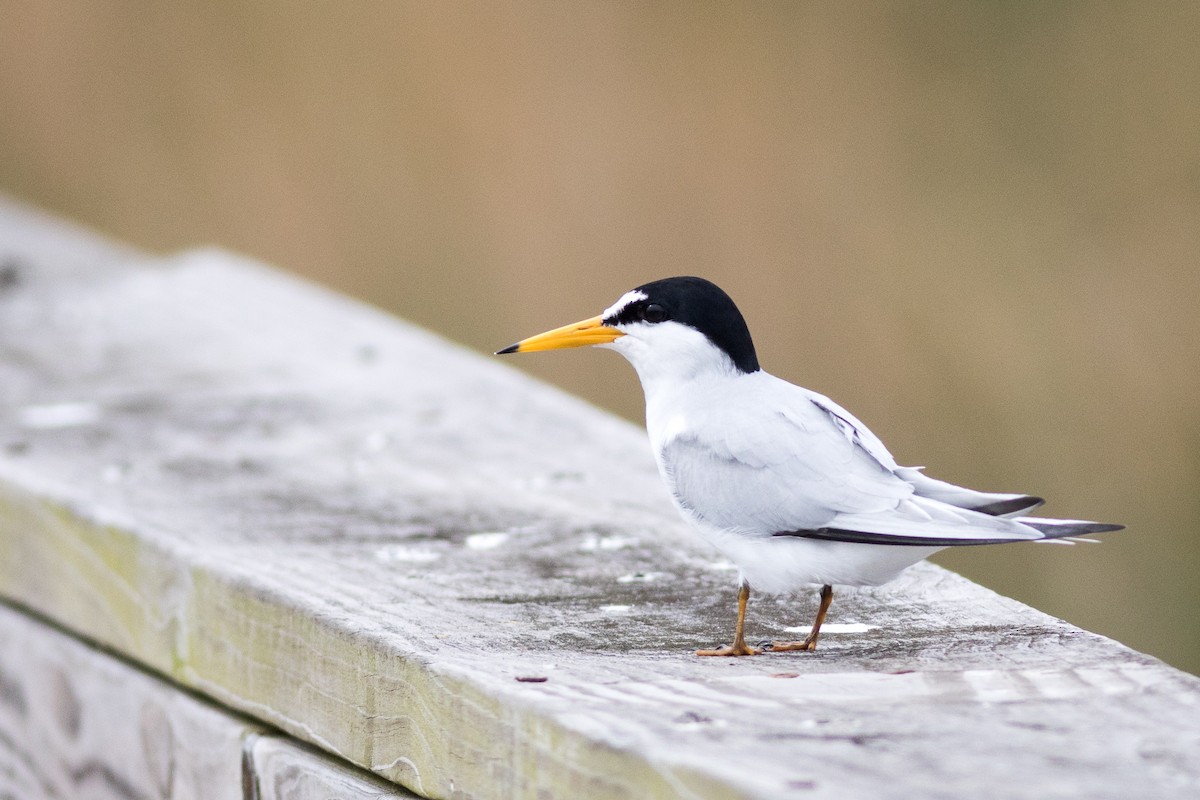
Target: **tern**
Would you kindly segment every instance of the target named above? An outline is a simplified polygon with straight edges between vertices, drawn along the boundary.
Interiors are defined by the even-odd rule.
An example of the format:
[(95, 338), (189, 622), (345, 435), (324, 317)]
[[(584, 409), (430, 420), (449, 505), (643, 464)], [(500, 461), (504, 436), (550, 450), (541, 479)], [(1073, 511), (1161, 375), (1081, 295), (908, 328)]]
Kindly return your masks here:
[(805, 586), (819, 586), (819, 608), (810, 633), (803, 641), (771, 643), (772, 651), (814, 650), (836, 586), (874, 586), (888, 582), (909, 566), (946, 547), (1058, 539), (1123, 529), (1122, 525), (1024, 516), (1045, 501), (1030, 495), (975, 491), (926, 476), (920, 467), (901, 467), (883, 444), (863, 423), (829, 398), (769, 374), (760, 367), (746, 321), (730, 297), (716, 285), (698, 277), (672, 277), (648, 283), (627, 292), (599, 315), (519, 341), (496, 354), (533, 352), (592, 345), (615, 350), (633, 364), (644, 390), (647, 432), (660, 475), (679, 513), (739, 570), (738, 610), (732, 645), (696, 653), (703, 656), (747, 656), (763, 652), (745, 642), (745, 618), (751, 590), (769, 594), (791, 593)]

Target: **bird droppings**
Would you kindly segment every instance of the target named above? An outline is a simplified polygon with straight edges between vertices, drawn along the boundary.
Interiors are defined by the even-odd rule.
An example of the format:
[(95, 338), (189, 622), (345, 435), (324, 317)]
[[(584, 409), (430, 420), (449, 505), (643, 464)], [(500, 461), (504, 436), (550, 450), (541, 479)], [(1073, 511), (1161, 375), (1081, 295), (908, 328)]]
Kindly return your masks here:
[(508, 540), (510, 535), (505, 532), (484, 532), (468, 535), (465, 540), (465, 546), (469, 549), (480, 551), (492, 550), (502, 545)]
[(599, 609), (602, 613), (614, 615), (621, 615), (629, 613), (634, 606), (619, 604), (600, 605)]
[(606, 551), (615, 551), (624, 549), (638, 544), (638, 540), (634, 537), (624, 536), (612, 536), (600, 537), (592, 534), (585, 537), (579, 548), (585, 552)]
[(67, 402), (53, 404), (25, 406), (18, 411), (17, 416), (18, 424), (27, 429), (44, 430), (69, 428), (93, 424), (101, 418), (100, 406), (91, 402)]
[[(879, 626), (853, 622), (851, 623), (824, 623), (821, 627), (820, 631), (822, 635), (830, 633), (862, 633), (879, 628)], [(801, 633), (806, 634), (811, 630), (811, 626), (793, 626), (783, 628), (783, 631), (789, 633)]]
[(438, 560), (442, 555), (427, 548), (414, 547), (403, 545), (390, 545), (376, 550), (375, 556), (378, 560), (386, 562), (421, 563), (428, 563)]
[(717, 561), (708, 563), (706, 567), (711, 570), (716, 571), (735, 571), (739, 568), (735, 564), (727, 560), (719, 560)]
[(519, 682), (528, 683), (544, 683), (548, 681), (548, 676), (516, 676), (515, 680)]
[(622, 584), (637, 583), (647, 583), (669, 579), (672, 577), (669, 573), (661, 572), (635, 572), (618, 577), (617, 582)]

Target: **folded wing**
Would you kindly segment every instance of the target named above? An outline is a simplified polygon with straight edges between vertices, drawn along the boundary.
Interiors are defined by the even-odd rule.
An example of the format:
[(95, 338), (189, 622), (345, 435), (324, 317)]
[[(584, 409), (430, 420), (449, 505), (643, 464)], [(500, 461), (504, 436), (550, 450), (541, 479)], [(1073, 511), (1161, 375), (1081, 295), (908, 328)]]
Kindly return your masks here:
[[(899, 466), (880, 440), (857, 419), (827, 398), (759, 372), (762, 377), (751, 387), (756, 403), (709, 401), (696, 405), (689, 424), (663, 445), (659, 453), (667, 483), (679, 505), (703, 521), (724, 529), (767, 536), (791, 536), (860, 543), (940, 547), (1054, 539), (1117, 530), (1123, 526), (1076, 520), (1058, 520), (1022, 516), (1043, 502), (1040, 498), (1022, 494), (979, 492), (925, 476), (918, 468)], [(741, 416), (725, 418), (731, 408), (742, 409)]]

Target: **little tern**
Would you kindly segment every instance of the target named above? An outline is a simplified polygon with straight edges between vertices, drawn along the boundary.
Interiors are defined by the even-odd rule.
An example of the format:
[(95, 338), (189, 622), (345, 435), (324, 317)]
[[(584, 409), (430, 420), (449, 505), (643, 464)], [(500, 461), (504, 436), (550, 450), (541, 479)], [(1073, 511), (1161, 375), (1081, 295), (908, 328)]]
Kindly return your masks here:
[(980, 492), (931, 478), (918, 467), (900, 467), (881, 441), (862, 422), (825, 396), (774, 377), (760, 368), (748, 327), (732, 299), (715, 284), (697, 277), (674, 277), (647, 283), (626, 293), (600, 315), (525, 339), (496, 353), (530, 352), (593, 345), (616, 350), (632, 364), (644, 389), (647, 432), (661, 478), (680, 514), (739, 569), (738, 613), (732, 645), (696, 653), (705, 656), (745, 656), (762, 652), (745, 642), (745, 617), (751, 589), (770, 594), (790, 593), (804, 586), (819, 586), (820, 606), (809, 635), (802, 641), (772, 643), (772, 651), (814, 650), (836, 586), (874, 586), (888, 582), (909, 566), (946, 547), (1057, 539), (1122, 529), (1123, 525), (1024, 516), (1045, 501), (1031, 495)]

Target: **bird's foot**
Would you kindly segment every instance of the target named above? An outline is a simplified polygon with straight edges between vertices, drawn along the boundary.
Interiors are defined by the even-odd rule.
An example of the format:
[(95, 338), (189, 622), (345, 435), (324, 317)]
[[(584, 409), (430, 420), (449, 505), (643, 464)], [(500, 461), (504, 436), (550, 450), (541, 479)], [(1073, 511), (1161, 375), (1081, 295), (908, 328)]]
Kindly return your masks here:
[(784, 642), (773, 642), (769, 645), (769, 649), (773, 652), (802, 651), (815, 651), (817, 644), (816, 638), (811, 636), (802, 641)]
[(758, 655), (764, 652), (760, 649), (749, 646), (742, 642), (721, 648), (710, 650), (699, 650), (695, 651), (695, 655), (700, 656), (716, 656), (725, 657), (748, 656)]

